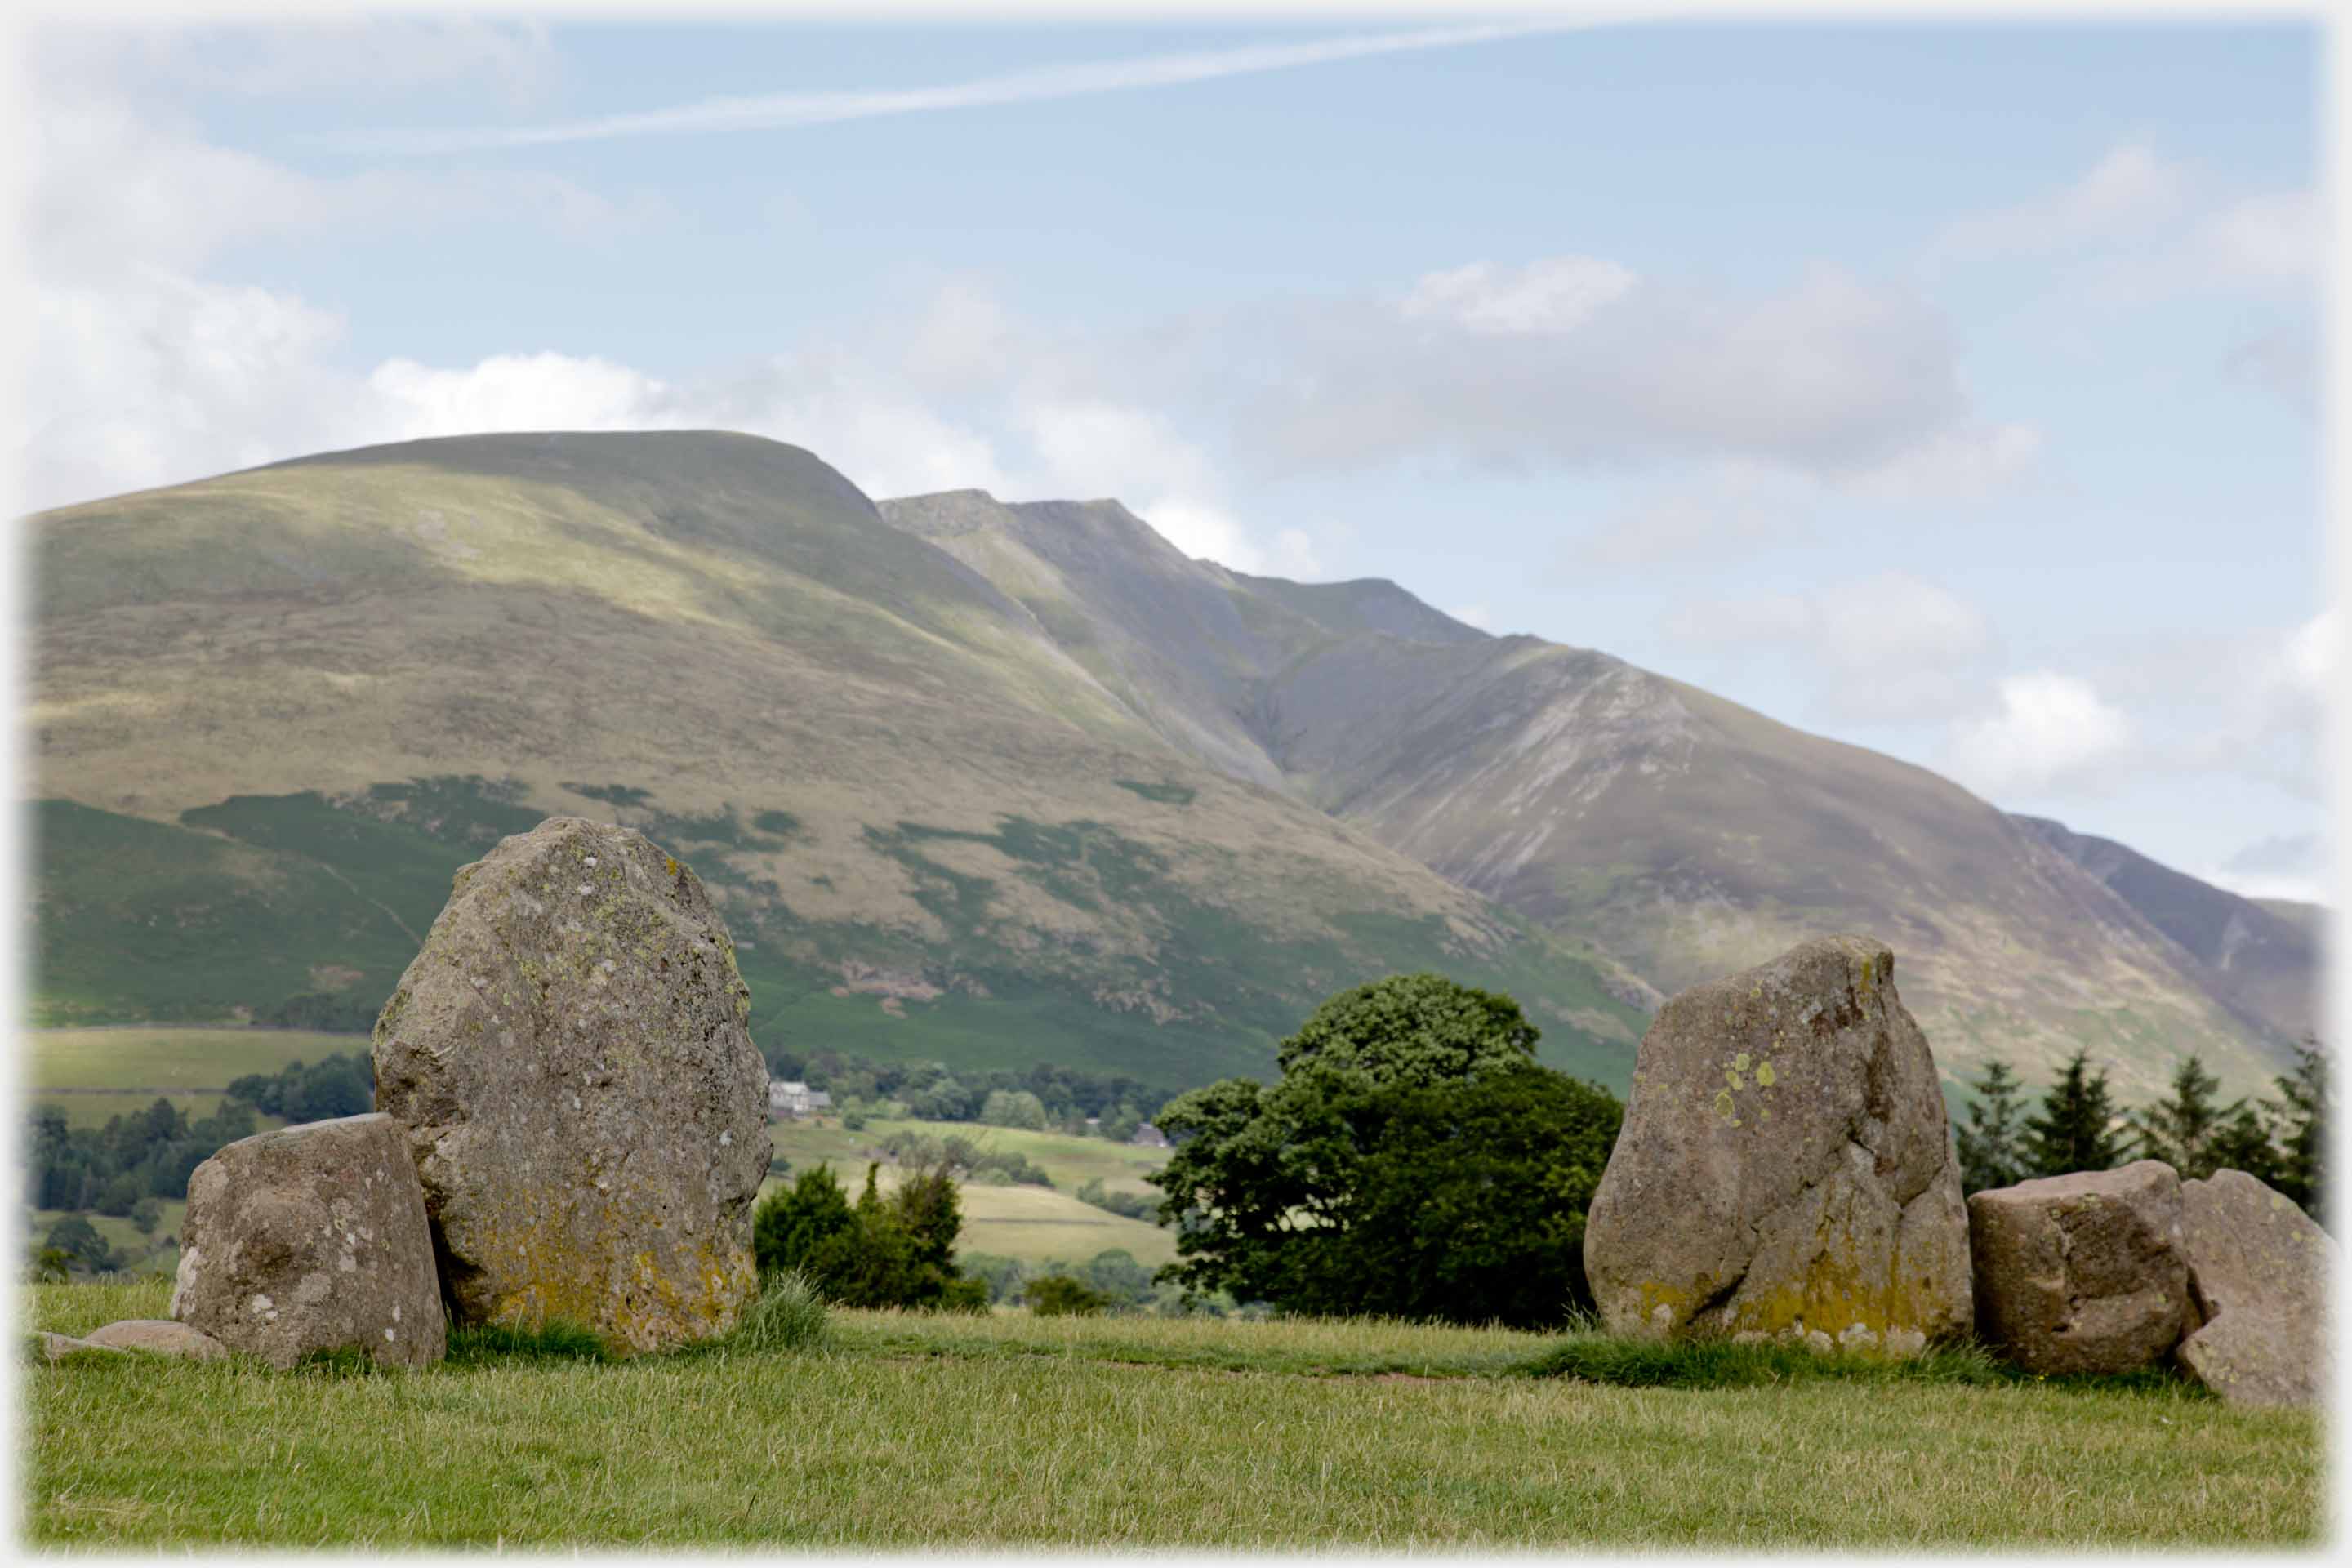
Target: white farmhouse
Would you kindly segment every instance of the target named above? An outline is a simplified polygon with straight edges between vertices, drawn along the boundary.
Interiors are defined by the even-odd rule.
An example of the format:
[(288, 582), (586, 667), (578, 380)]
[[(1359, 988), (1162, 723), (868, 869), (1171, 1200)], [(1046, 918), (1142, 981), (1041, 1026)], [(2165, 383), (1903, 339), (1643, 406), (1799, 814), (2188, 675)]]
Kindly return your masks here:
[(832, 1104), (829, 1093), (813, 1089), (804, 1082), (793, 1080), (772, 1080), (769, 1087), (769, 1110), (772, 1117), (796, 1119), (828, 1110)]

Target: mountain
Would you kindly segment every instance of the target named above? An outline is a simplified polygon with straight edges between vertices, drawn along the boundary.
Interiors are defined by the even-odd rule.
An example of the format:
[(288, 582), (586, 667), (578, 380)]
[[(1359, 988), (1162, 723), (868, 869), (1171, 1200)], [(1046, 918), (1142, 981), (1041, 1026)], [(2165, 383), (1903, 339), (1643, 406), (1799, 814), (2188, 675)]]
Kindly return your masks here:
[(2005, 814), (1928, 771), (1802, 731), (1601, 652), (1471, 628), (1385, 582), (1294, 584), (1189, 559), (1115, 500), (1007, 504), (972, 489), (875, 503), (812, 453), (746, 436), (677, 433), (476, 437), (335, 453), (34, 517), (35, 1013), (45, 1023), (219, 1016), (363, 1019), (407, 961), (457, 866), (549, 813), (587, 813), (638, 826), (701, 871), (737, 932), (762, 1043), (989, 1067), (1058, 1061), (1175, 1087), (1270, 1066), (1270, 1045), (1329, 991), (1395, 970), (1434, 968), (1517, 994), (1545, 1031), (1548, 1058), (1623, 1088), (1640, 1029), (1663, 995), (1832, 931), (1865, 930), (1897, 949), (1902, 986), (1955, 1083), (1996, 1056), (2042, 1081), (2079, 1045), (2110, 1067), (2126, 1102), (2149, 1100), (2190, 1048), (2236, 1093), (2282, 1068), (2317, 974), (2309, 928), (2104, 844)]
[[(463, 437), (329, 454), (30, 518), (33, 632), (27, 744), (36, 785), (33, 1007), (40, 1023), (247, 1016), (364, 1021), (412, 955), (459, 865), (551, 813), (588, 814), (638, 826), (705, 877), (736, 932), (761, 1043), (994, 1068), (1050, 1060), (1175, 1087), (1271, 1066), (1271, 1045), (1328, 992), (1395, 970), (1434, 968), (1517, 994), (1543, 1028), (1549, 1059), (1622, 1084), (1650, 993), (1616, 963), (1455, 885), (1216, 750), (1217, 731), (1170, 741), (1181, 703), (1135, 707), (1177, 679), (1132, 634), (1109, 654), (1068, 634), (1097, 609), (1016, 592), (882, 513), (841, 474), (798, 447), (719, 432)], [(1136, 589), (1134, 632), (1155, 632), (1147, 582)], [(1193, 573), (1172, 550), (1133, 569)]]
[(2018, 816), (2020, 826), (2106, 885), (2201, 965), (2207, 989), (2265, 1025), (2295, 1038), (2316, 1033), (2319, 1026), (2324, 912), (2312, 905), (2249, 900), (2173, 870), (2113, 840), (2075, 833), (2049, 819)]
[[(884, 516), (946, 549), (1027, 607), (1058, 644), (1160, 736), (1231, 774), (1289, 792), (1500, 904), (1615, 958), (1663, 994), (1758, 962), (1808, 936), (1851, 929), (1879, 934), (1901, 955), (1904, 993), (1955, 1078), (1998, 1056), (2042, 1081), (2079, 1045), (2108, 1063), (2126, 1100), (2153, 1098), (2181, 1052), (2194, 1048), (2231, 1085), (2262, 1085), (2286, 1059), (2286, 1014), (2251, 1001), (2243, 964), (2234, 976), (2045, 837), (1928, 771), (1801, 731), (1597, 651), (1485, 634), (1438, 614), (1389, 583), (1297, 585), (1187, 560), (1116, 501), (1006, 505), (967, 490), (883, 502)], [(2278, 945), (2265, 996), (2315, 985), (2315, 969)]]

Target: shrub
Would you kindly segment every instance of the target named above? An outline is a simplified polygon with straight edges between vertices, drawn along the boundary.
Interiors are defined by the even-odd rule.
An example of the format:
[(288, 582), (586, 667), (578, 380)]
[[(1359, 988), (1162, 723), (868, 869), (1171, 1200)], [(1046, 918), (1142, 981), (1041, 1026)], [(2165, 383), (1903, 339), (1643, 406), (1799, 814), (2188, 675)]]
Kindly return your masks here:
[(1022, 1130), (1043, 1131), (1048, 1125), (1045, 1109), (1039, 1096), (1030, 1091), (996, 1089), (990, 1092), (983, 1102), (978, 1120), (988, 1124)]
[(1121, 1310), (1135, 1307), (1151, 1297), (1153, 1290), (1152, 1274), (1125, 1248), (1113, 1248), (1098, 1253), (1076, 1272), (1084, 1282), (1102, 1295), (1108, 1303)]
[(228, 1097), (247, 1102), (264, 1114), (281, 1116), (292, 1122), (307, 1122), (363, 1113), (373, 1109), (373, 1079), (372, 1063), (363, 1053), (336, 1053), (307, 1067), (298, 1059), (276, 1074), (249, 1074), (232, 1080), (227, 1089)]
[(990, 1301), (1008, 1300), (1018, 1296), (1028, 1274), (1023, 1260), (1010, 1257), (968, 1251), (958, 1258), (960, 1275), (982, 1284)]
[[(953, 1255), (961, 1220), (956, 1184), (944, 1163), (910, 1166), (887, 1200), (878, 1191), (878, 1164), (869, 1164), (865, 1191), (853, 1207), (825, 1164), (801, 1173), (789, 1187), (772, 1192), (754, 1211), (754, 1256), (763, 1275), (799, 1269), (823, 1299), (849, 1307), (939, 1307), (946, 1304), (958, 1278)], [(968, 1308), (976, 1299), (971, 1290), (957, 1292), (952, 1304)], [(976, 1300), (986, 1304), (984, 1285)]]
[(975, 1278), (960, 1276), (947, 1279), (938, 1303), (939, 1310), (986, 1315), (990, 1310), (993, 1294), (987, 1281)]
[(1108, 1297), (1070, 1275), (1048, 1275), (1027, 1282), (1024, 1294), (1031, 1312), (1035, 1316), (1098, 1315), (1111, 1304)]
[(759, 1201), (753, 1215), (753, 1248), (756, 1266), (762, 1276), (804, 1265), (824, 1241), (856, 1223), (849, 1200), (827, 1164), (800, 1173), (789, 1185), (781, 1184)]
[(52, 1225), (44, 1241), (44, 1250), (62, 1255), (68, 1267), (92, 1272), (101, 1271), (117, 1266), (114, 1254), (103, 1237), (87, 1219), (79, 1215), (68, 1215)]
[(1154, 1224), (1160, 1224), (1160, 1201), (1148, 1194), (1108, 1191), (1100, 1176), (1084, 1183), (1075, 1194), (1080, 1201), (1118, 1215)]

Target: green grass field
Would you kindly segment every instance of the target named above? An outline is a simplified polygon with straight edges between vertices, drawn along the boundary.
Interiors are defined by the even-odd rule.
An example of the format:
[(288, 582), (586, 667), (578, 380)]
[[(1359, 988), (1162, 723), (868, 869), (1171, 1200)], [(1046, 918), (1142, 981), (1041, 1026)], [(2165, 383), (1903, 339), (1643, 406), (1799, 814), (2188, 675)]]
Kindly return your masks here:
[(244, 1027), (158, 1026), (36, 1030), (20, 1033), (21, 1084), (32, 1104), (57, 1106), (76, 1125), (100, 1125), (112, 1117), (143, 1110), (160, 1094), (192, 1116), (208, 1115), (218, 1107), (221, 1089), (236, 1078), (253, 1073), (274, 1073), (296, 1059), (310, 1063), (336, 1053), (367, 1053), (365, 1037)]
[[(187, 1206), (184, 1199), (162, 1200), (162, 1215), (152, 1236), (142, 1235), (131, 1219), (85, 1212), (79, 1216), (88, 1221), (110, 1246), (130, 1260), (130, 1272), (170, 1274), (177, 1265), (178, 1250), (176, 1240), (164, 1246), (165, 1237), (178, 1237)], [(48, 1210), (20, 1210), (25, 1216), (23, 1234), (37, 1243), (47, 1236), (51, 1226), (68, 1216), (70, 1211)]]
[[(2234, 1410), (2179, 1385), (2094, 1391), (2023, 1384), (1822, 1378), (1702, 1391), (1615, 1387), (1524, 1375), (1562, 1337), (1381, 1323), (946, 1317), (836, 1311), (824, 1349), (758, 1355), (732, 1350), (626, 1363), (482, 1358), (415, 1374), (352, 1375), (93, 1356), (27, 1371), (22, 1468), (26, 1535), (37, 1544), (154, 1550), (216, 1545), (947, 1546), (1818, 1548), (2310, 1547), (2323, 1531), (2323, 1427), (2315, 1416)], [(165, 1286), (35, 1287), (26, 1293), (31, 1326), (69, 1332), (163, 1310)]]
[[(967, 1183), (961, 1190), (963, 1222), (959, 1250), (1017, 1258), (1026, 1263), (1081, 1263), (1105, 1250), (1123, 1247), (1147, 1267), (1154, 1268), (1174, 1258), (1173, 1233), (1081, 1203), (1071, 1194), (1087, 1180), (1101, 1175), (1110, 1187), (1148, 1193), (1140, 1176), (1165, 1163), (1166, 1152), (1063, 1134), (927, 1121), (873, 1120), (860, 1131), (845, 1131), (835, 1118), (774, 1124), (774, 1147), (796, 1173), (827, 1162), (854, 1195), (862, 1184), (866, 1164), (893, 1132), (914, 1131), (936, 1137), (960, 1133), (986, 1146), (1024, 1155), (1048, 1173), (1055, 1188)], [(882, 1175), (887, 1188), (892, 1170), (885, 1163)]]
[(774, 1123), (773, 1144), (777, 1154), (790, 1160), (795, 1170), (829, 1161), (839, 1173), (860, 1169), (893, 1133), (911, 1131), (940, 1139), (961, 1135), (985, 1148), (1023, 1156), (1045, 1171), (1059, 1191), (1072, 1192), (1090, 1179), (1100, 1178), (1113, 1190), (1153, 1192), (1141, 1178), (1165, 1165), (1169, 1152), (1083, 1136), (989, 1126), (984, 1124), (913, 1120), (871, 1119), (861, 1131), (848, 1131), (835, 1116)]

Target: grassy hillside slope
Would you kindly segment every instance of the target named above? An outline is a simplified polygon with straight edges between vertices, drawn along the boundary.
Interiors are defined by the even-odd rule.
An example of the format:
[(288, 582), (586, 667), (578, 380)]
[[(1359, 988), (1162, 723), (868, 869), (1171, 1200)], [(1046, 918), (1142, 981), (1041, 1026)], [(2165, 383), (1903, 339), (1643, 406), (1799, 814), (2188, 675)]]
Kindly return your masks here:
[[(940, 543), (1032, 610), (1041, 626), (1169, 742), (1240, 776), (1265, 778), (1546, 928), (1595, 945), (1664, 994), (1758, 962), (1806, 937), (1851, 929), (1880, 935), (1898, 951), (1906, 998), (1927, 1026), (1948, 1076), (1963, 1075), (1995, 1055), (2043, 1081), (2076, 1046), (2091, 1047), (2130, 1100), (2153, 1097), (2183, 1051), (2197, 1050), (2234, 1088), (2263, 1085), (2286, 1057), (2280, 1009), (2253, 998), (2244, 962), (2232, 975), (2099, 877), (1981, 800), (1925, 770), (1804, 732), (1594, 651), (1476, 632), (1382, 582), (1301, 585), (1186, 560), (1115, 502), (1002, 505), (975, 491), (883, 502), (886, 517)], [(2273, 942), (2263, 997), (2311, 984), (2313, 956)]]
[(946, 552), (898, 527), (817, 458), (772, 441), (710, 433), (466, 437), (334, 454), (34, 517), (32, 701), (26, 719), (37, 795), (34, 1002), (39, 1023), (266, 1016), (297, 995), (366, 1013), (391, 987), (461, 865), (550, 813), (589, 815), (636, 826), (697, 867), (736, 931), (761, 1039), (984, 1068), (1049, 1060), (1123, 1071), (1172, 1087), (1269, 1065), (1271, 1042), (1329, 991), (1399, 969), (1433, 968), (1513, 991), (1544, 1026), (1552, 1058), (1622, 1084), (1643, 1015), (1612, 994), (1608, 968), (1297, 799), (1222, 773), (1170, 743), (1055, 639), (1028, 607)]

